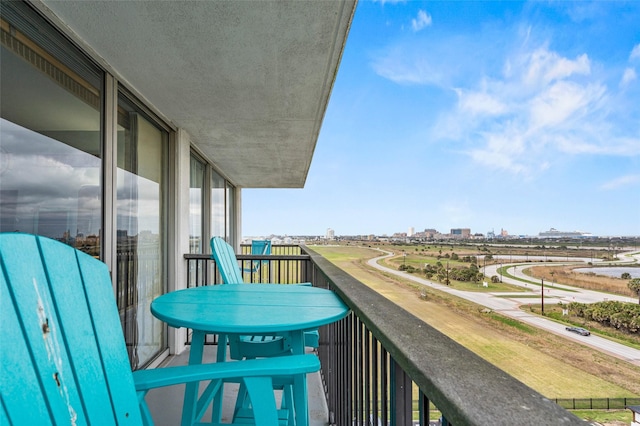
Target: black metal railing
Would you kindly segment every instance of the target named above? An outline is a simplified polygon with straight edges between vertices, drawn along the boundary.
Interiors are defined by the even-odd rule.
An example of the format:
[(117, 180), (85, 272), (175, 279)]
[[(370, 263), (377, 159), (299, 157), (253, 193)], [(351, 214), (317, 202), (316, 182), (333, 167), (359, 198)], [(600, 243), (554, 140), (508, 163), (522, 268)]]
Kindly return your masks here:
[(536, 425), (549, 424), (578, 425), (584, 422), (558, 405), (481, 358), (349, 275), (318, 254), (303, 245), (303, 251), (311, 256), (314, 285), (334, 290), (353, 311), (346, 319), (322, 328), (319, 352), (322, 364), (330, 415), (330, 423), (334, 425), (429, 425), (431, 407), (436, 406), (442, 414), (442, 425)]
[[(585, 423), (558, 405), (487, 362), (338, 268), (304, 245), (301, 253), (292, 255), (237, 255), (239, 263), (260, 261), (264, 275), (258, 274), (261, 282), (285, 283), (306, 282), (335, 291), (352, 310), (345, 319), (320, 329), (320, 345), (318, 349), (331, 425), (385, 426), (390, 425), (428, 425), (430, 416), (441, 417), (442, 425), (532, 425), (551, 424), (576, 425)], [(188, 282), (190, 286), (216, 284), (220, 282), (214, 262), (208, 255), (185, 255), (188, 265)]]
[[(306, 282), (311, 282), (311, 264), (309, 255), (302, 254), (299, 246), (284, 245), (272, 246), (272, 255), (262, 255), (238, 254), (237, 257), (245, 283), (269, 283), (288, 284)], [(183, 256), (187, 262), (187, 287), (194, 287), (221, 284), (222, 282), (215, 263), (210, 254), (188, 254)], [(241, 248), (243, 253), (247, 250), (244, 244)]]
[(630, 398), (555, 398), (553, 401), (562, 407), (569, 410), (621, 410), (625, 409), (629, 406), (633, 406), (640, 405), (640, 398), (628, 397)]

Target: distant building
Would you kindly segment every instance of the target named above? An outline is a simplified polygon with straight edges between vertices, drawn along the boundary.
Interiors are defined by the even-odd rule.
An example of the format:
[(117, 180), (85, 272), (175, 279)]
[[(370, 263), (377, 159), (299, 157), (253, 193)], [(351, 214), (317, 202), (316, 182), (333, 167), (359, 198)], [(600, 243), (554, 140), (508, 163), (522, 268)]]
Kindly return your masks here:
[(456, 229), (451, 229), (450, 235), (454, 238), (466, 239), (470, 238), (471, 232), (469, 228), (454, 228)]
[(409, 237), (413, 236), (415, 233), (415, 228), (413, 227), (409, 227), (409, 229), (407, 235)]
[(427, 240), (434, 239), (435, 235), (439, 234), (437, 230), (433, 229), (425, 229), (425, 230), (421, 232), (417, 232), (413, 234), (413, 238), (423, 239)]
[(541, 232), (537, 235), (541, 238), (589, 238), (593, 236), (591, 233), (580, 231), (559, 231), (553, 227), (548, 231)]
[(326, 239), (331, 240), (335, 239), (335, 232), (333, 229), (329, 228), (328, 228), (326, 232)]

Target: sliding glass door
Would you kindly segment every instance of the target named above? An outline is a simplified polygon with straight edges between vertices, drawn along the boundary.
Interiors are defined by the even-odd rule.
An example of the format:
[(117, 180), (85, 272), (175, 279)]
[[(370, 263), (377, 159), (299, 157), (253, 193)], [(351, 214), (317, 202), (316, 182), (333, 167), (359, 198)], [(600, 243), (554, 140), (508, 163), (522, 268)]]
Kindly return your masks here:
[(153, 299), (165, 292), (166, 284), (166, 199), (168, 133), (156, 125), (132, 102), (121, 93), (118, 104), (117, 168), (117, 295), (121, 318), (131, 362), (134, 368), (144, 365), (165, 346), (163, 324), (150, 314), (150, 305)]

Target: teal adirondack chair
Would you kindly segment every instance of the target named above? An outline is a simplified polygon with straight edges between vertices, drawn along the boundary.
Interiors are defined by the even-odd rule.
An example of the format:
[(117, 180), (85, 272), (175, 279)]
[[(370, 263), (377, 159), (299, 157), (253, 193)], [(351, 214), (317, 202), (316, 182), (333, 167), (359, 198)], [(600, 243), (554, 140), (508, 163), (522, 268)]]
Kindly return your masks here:
[(105, 264), (67, 245), (47, 238), (25, 234), (0, 234), (0, 302), (0, 341), (2, 345), (0, 356), (0, 424), (29, 425), (64, 424), (136, 425), (153, 423), (144, 398), (149, 389), (183, 383), (206, 380), (239, 382), (248, 390), (256, 425), (273, 426), (278, 425), (278, 415), (273, 391), (274, 381), (290, 380), (293, 375), (317, 371), (320, 366), (316, 355), (304, 355), (178, 367), (131, 371), (108, 269)]
[[(271, 240), (252, 240), (251, 245), (251, 255), (271, 255)], [(256, 261), (252, 260), (250, 263), (251, 268), (243, 268), (243, 272), (252, 274), (257, 273), (260, 271), (262, 265), (268, 264), (268, 261), (264, 260), (260, 261)]]
[[(280, 356), (292, 353), (286, 334), (268, 336), (236, 336), (229, 340), (229, 358), (237, 360)], [(213, 257), (218, 267), (219, 272), (224, 283), (233, 285), (244, 284), (242, 273), (233, 248), (222, 237), (213, 237), (210, 242)], [(293, 403), (293, 392), (290, 379), (278, 380), (274, 385), (274, 389), (284, 389), (282, 407), (291, 407)], [(234, 417), (241, 418), (243, 412), (247, 411), (248, 401), (246, 389), (241, 384), (235, 410)], [(319, 334), (317, 329), (304, 332), (305, 346), (317, 348), (319, 341)], [(293, 417), (289, 416), (288, 425), (294, 424)], [(297, 285), (312, 285), (309, 283), (303, 283)]]
[[(239, 341), (230, 341), (230, 358), (235, 359), (266, 357), (281, 355), (290, 351), (286, 338), (282, 336), (242, 336)], [(243, 277), (234, 250), (225, 240), (220, 237), (213, 237), (210, 242), (213, 256), (218, 267), (218, 270), (225, 284), (244, 284)], [(310, 330), (304, 333), (305, 345), (308, 347), (317, 348), (319, 344), (319, 335), (318, 330)], [(310, 285), (310, 283), (304, 283), (298, 285)]]

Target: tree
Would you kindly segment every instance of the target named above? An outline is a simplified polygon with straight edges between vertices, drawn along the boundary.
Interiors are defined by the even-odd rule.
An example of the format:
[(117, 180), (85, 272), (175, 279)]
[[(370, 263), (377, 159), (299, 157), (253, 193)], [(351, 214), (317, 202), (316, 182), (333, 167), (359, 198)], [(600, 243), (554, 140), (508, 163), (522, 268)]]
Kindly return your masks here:
[(637, 293), (639, 298), (639, 302), (638, 302), (640, 305), (640, 278), (635, 278), (631, 280), (630, 280), (628, 284), (628, 288)]
[(631, 274), (629, 272), (625, 272), (621, 274), (621, 279), (631, 279)]

